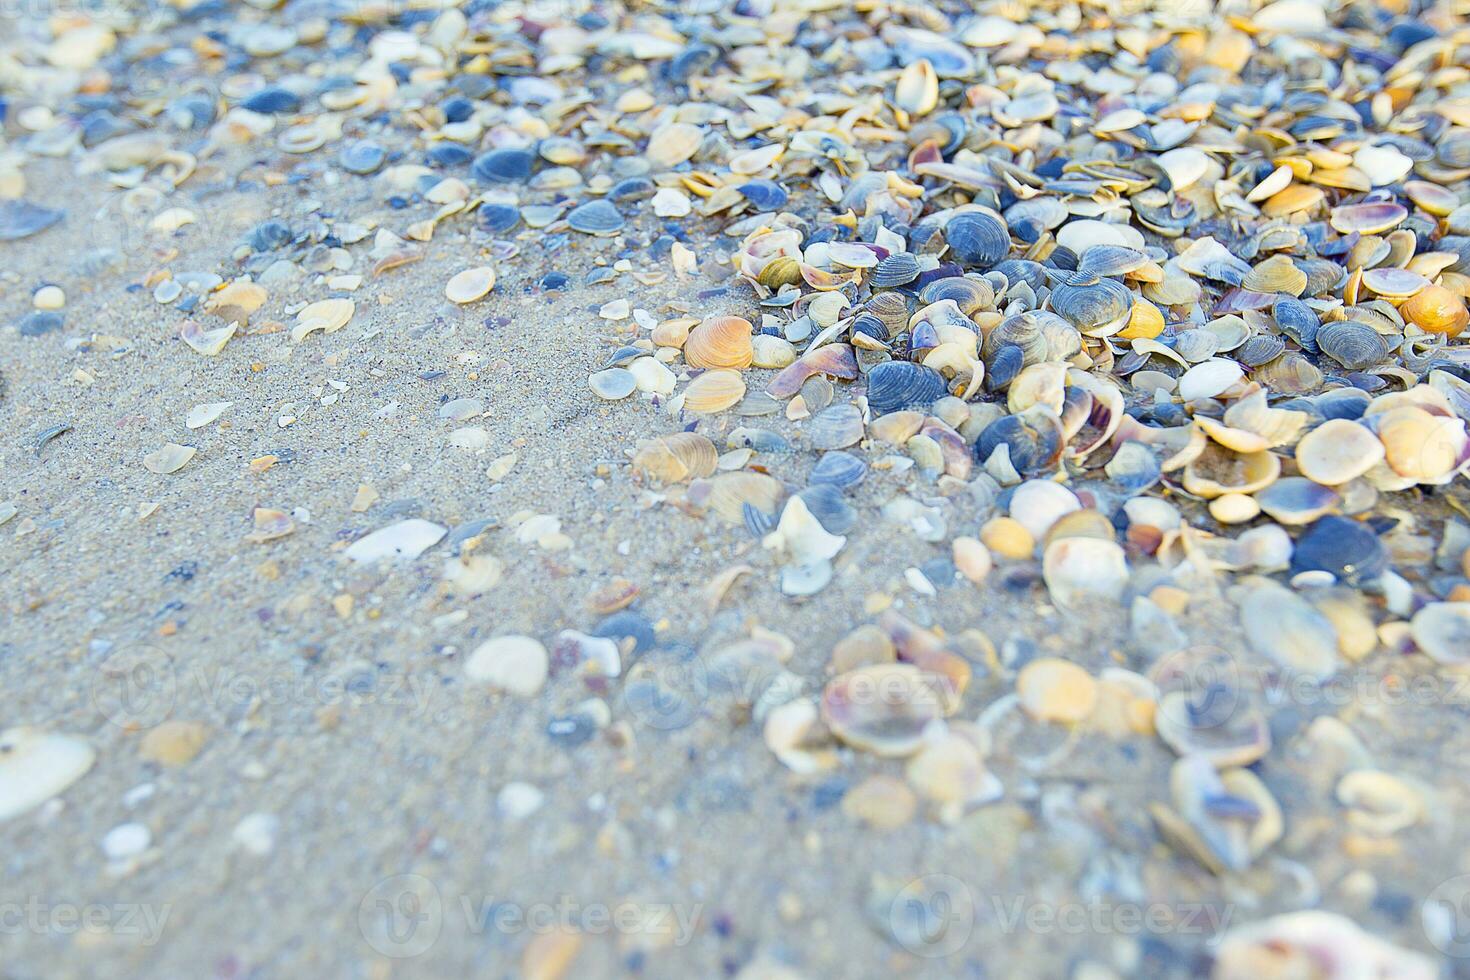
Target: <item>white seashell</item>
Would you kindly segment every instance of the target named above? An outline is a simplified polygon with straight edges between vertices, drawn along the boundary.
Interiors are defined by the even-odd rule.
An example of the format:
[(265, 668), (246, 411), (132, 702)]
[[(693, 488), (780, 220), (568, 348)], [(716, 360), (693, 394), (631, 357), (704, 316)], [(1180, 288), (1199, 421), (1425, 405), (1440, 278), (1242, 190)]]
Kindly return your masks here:
[(546, 648), (534, 638), (522, 635), (505, 635), (488, 640), (475, 649), (465, 663), (466, 679), (521, 697), (531, 697), (540, 691), (548, 676), (549, 660)]
[(415, 518), (398, 522), (370, 533), (354, 542), (345, 551), (347, 558), (359, 562), (373, 562), (387, 557), (398, 561), (412, 561), (442, 539), (447, 532), (447, 528), (422, 519)]
[(463, 270), (452, 277), (446, 284), (445, 295), (450, 301), (461, 305), (471, 303), (483, 297), (493, 289), (496, 281), (496, 274), (494, 268), (489, 266), (481, 266)]
[(688, 215), (692, 208), (690, 200), (686, 194), (675, 188), (666, 187), (660, 189), (654, 196), (651, 203), (656, 216), (663, 217), (683, 217)]
[(1213, 398), (1221, 394), (1243, 378), (1244, 370), (1238, 362), (1223, 358), (1211, 358), (1190, 368), (1178, 381), (1178, 396), (1186, 402), (1207, 398)]
[(654, 358), (645, 356), (635, 359), (626, 369), (632, 374), (639, 391), (662, 395), (670, 395), (674, 391), (677, 381), (675, 374), (665, 365)]
[(1241, 625), (1252, 648), (1279, 665), (1304, 676), (1324, 680), (1336, 672), (1339, 664), (1339, 650), (1336, 632), (1330, 620), (1299, 595), (1273, 583), (1259, 586), (1245, 596), (1240, 607)]
[(0, 821), (6, 821), (25, 813), (62, 793), (91, 769), (95, 759), (95, 751), (89, 742), (80, 736), (44, 732), (24, 727), (15, 727), (0, 733)]
[(471, 450), (482, 450), (488, 447), (491, 441), (491, 436), (486, 428), (475, 426), (458, 428), (450, 432), (448, 439), (449, 445), (456, 448)]
[(197, 452), (196, 448), (169, 442), (159, 449), (144, 456), (142, 465), (151, 472), (162, 475), (171, 474), (182, 468)]
[(1157, 158), (1158, 164), (1164, 169), (1173, 185), (1173, 191), (1178, 192), (1184, 190), (1198, 182), (1209, 170), (1211, 162), (1208, 156), (1201, 150), (1191, 147), (1181, 147), (1164, 153)]
[(1470, 602), (1435, 602), (1424, 606), (1411, 620), (1411, 632), (1417, 647), (1436, 662), (1447, 665), (1459, 665), (1470, 661)]
[(1040, 542), (1056, 521), (1066, 514), (1081, 509), (1081, 503), (1073, 492), (1060, 484), (1047, 480), (1031, 480), (1023, 483), (1014, 490), (1010, 501), (1009, 514), (1029, 531), (1035, 541)]
[(1053, 541), (1043, 555), (1043, 576), (1053, 600), (1061, 608), (1073, 608), (1089, 600), (1105, 600), (1116, 602), (1121, 598), (1128, 579), (1128, 570), (1124, 550), (1114, 542), (1098, 538), (1069, 537)]
[(205, 403), (192, 407), (186, 418), (186, 427), (192, 430), (201, 428), (215, 422), (234, 403), (226, 400), (225, 402)]
[(355, 311), (355, 302), (346, 298), (322, 300), (308, 305), (297, 314), (297, 321), (290, 334), (293, 343), (300, 343), (308, 334), (319, 330), (325, 333), (332, 333), (340, 329), (348, 323)]
[(762, 543), (765, 548), (784, 552), (790, 555), (795, 565), (806, 566), (829, 560), (837, 555), (846, 542), (846, 537), (831, 534), (824, 529), (800, 496), (794, 495), (787, 501), (776, 529), (765, 536)]

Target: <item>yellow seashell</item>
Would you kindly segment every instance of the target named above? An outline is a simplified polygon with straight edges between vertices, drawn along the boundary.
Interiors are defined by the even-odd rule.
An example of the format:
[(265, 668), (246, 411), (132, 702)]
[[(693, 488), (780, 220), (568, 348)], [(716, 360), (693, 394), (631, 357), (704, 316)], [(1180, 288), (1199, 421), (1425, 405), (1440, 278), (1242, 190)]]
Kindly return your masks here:
[(1141, 339), (1153, 339), (1163, 332), (1165, 325), (1163, 314), (1154, 304), (1140, 297), (1135, 301), (1126, 326), (1117, 334), (1117, 338), (1130, 340)]
[(679, 432), (646, 441), (640, 445), (633, 459), (633, 468), (645, 476), (664, 483), (679, 483), (711, 475), (717, 467), (718, 454), (714, 444), (705, 436), (691, 432)]
[(746, 392), (745, 382), (738, 371), (725, 369), (706, 371), (690, 383), (683, 393), (683, 407), (689, 411), (704, 414), (718, 413), (732, 407), (742, 399)]
[(1439, 285), (1429, 285), (1410, 297), (1399, 307), (1399, 311), (1407, 322), (1411, 322), (1427, 332), (1445, 335), (1452, 338), (1458, 336), (1470, 322), (1470, 311), (1461, 297), (1449, 289)]

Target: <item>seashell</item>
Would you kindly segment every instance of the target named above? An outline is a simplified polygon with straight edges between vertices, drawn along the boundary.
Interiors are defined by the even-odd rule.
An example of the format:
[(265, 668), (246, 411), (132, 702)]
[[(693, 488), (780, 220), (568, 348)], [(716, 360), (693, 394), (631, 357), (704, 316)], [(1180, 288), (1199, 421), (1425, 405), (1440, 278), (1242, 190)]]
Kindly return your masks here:
[(844, 534), (854, 526), (857, 520), (856, 510), (845, 500), (840, 489), (829, 484), (818, 483), (805, 488), (797, 494), (824, 529), (833, 534)]
[(1214, 398), (1224, 393), (1244, 377), (1244, 370), (1237, 361), (1221, 358), (1212, 358), (1192, 367), (1180, 377), (1177, 390), (1180, 398), (1187, 402), (1207, 398)]
[(1417, 273), (1404, 269), (1389, 267), (1363, 269), (1361, 285), (1376, 294), (1399, 302), (1423, 289), (1430, 284), (1425, 277)]
[(1012, 413), (1018, 413), (1034, 405), (1042, 405), (1054, 415), (1062, 414), (1067, 366), (1064, 362), (1042, 362), (1022, 369), (1009, 386), (1007, 394), (1007, 408)]
[(1298, 468), (1305, 477), (1325, 486), (1338, 486), (1362, 476), (1385, 458), (1384, 446), (1371, 429), (1347, 419), (1335, 418), (1326, 421), (1303, 437), (1296, 447), (1295, 457)]
[(1254, 650), (1289, 671), (1321, 681), (1333, 675), (1340, 665), (1336, 631), (1328, 619), (1303, 598), (1275, 583), (1259, 584), (1245, 595), (1240, 604), (1240, 622), (1247, 641)]
[(760, 179), (746, 182), (737, 186), (737, 190), (756, 207), (764, 211), (778, 211), (787, 204), (789, 195), (781, 185), (771, 180)]
[(949, 679), (906, 663), (888, 663), (862, 667), (837, 676), (824, 689), (821, 700), (821, 718), (838, 739), (856, 748), (882, 757), (899, 758), (913, 755), (923, 746), (925, 730), (958, 708), (958, 695)]
[(1038, 477), (1054, 471), (1058, 464), (1063, 444), (1061, 426), (1054, 415), (1042, 406), (1034, 406), (1021, 413), (1001, 417), (984, 429), (975, 445), (975, 459), (985, 464), (998, 452), (1004, 453), (1010, 467), (1021, 477)]
[(589, 387), (597, 396), (606, 400), (619, 400), (632, 394), (638, 387), (637, 378), (630, 370), (615, 367), (596, 372), (589, 376)]
[(167, 475), (177, 472), (198, 453), (196, 448), (169, 442), (159, 449), (143, 456), (143, 465), (150, 472), (161, 475)]
[(736, 316), (716, 316), (705, 319), (691, 330), (683, 346), (686, 361), (691, 367), (743, 369), (752, 365), (754, 357), (752, 338), (752, 324), (746, 319)]
[[(1321, 973), (1325, 963), (1328, 976), (1342, 975), (1344, 969), (1336, 964), (1351, 963), (1368, 976), (1428, 980), (1437, 975), (1438, 964), (1421, 953), (1395, 945), (1365, 931), (1345, 915), (1326, 911), (1312, 910), (1281, 914), (1267, 919), (1235, 927), (1225, 934), (1215, 953), (1214, 980), (1250, 980), (1264, 976), (1311, 976), (1312, 970)], [(1448, 945), (1454, 941), (1447, 937), (1441, 945)]]
[(1188, 492), (1208, 500), (1229, 493), (1253, 494), (1271, 484), (1279, 477), (1281, 465), (1279, 457), (1265, 450), (1251, 453), (1237, 453), (1210, 442), (1201, 453), (1184, 467), (1182, 484)]
[(709, 508), (729, 523), (738, 525), (744, 523), (744, 512), (747, 507), (764, 514), (771, 514), (773, 520), (784, 494), (784, 489), (780, 481), (766, 474), (748, 470), (716, 474), (710, 481)]
[(1417, 612), (1410, 622), (1411, 634), (1418, 648), (1437, 663), (1448, 666), (1460, 666), (1470, 661), (1470, 602), (1431, 602)]
[(482, 684), (515, 696), (526, 698), (536, 695), (544, 685), (549, 673), (549, 656), (545, 647), (535, 638), (521, 635), (505, 635), (490, 639), (479, 645), (465, 661), (465, 677), (473, 683)]
[(565, 220), (572, 229), (584, 233), (604, 237), (614, 235), (621, 231), (625, 224), (623, 216), (612, 204), (605, 200), (593, 200), (580, 205), (568, 213)]
[(1208, 509), (1212, 517), (1222, 524), (1240, 524), (1250, 521), (1260, 514), (1262, 509), (1256, 498), (1239, 493), (1228, 493), (1209, 501)]
[(775, 529), (763, 538), (762, 544), (766, 549), (780, 551), (790, 556), (794, 565), (804, 567), (834, 558), (846, 542), (847, 538), (829, 533), (808, 508), (803, 498), (798, 495), (788, 498)]
[(986, 390), (994, 392), (1006, 389), (1020, 373), (1023, 368), (1025, 357), (1022, 347), (1012, 344), (1005, 344), (994, 350), (987, 363), (984, 382)]
[(738, 371), (726, 369), (718, 369), (705, 372), (689, 383), (682, 393), (682, 407), (686, 410), (701, 414), (714, 414), (733, 407), (743, 398), (746, 392), (745, 382)]
[(24, 200), (0, 200), (0, 241), (14, 241), (34, 235), (54, 225), (65, 217), (65, 210), (47, 208)]
[(1408, 298), (1399, 308), (1400, 314), (1409, 322), (1430, 333), (1441, 334), (1451, 338), (1458, 336), (1470, 322), (1470, 313), (1463, 298), (1445, 287), (1438, 285), (1428, 285)]
[(346, 325), (355, 311), (355, 304), (352, 300), (343, 298), (322, 300), (309, 304), (298, 312), (297, 321), (291, 331), (291, 339), (293, 343), (299, 343), (309, 334), (319, 330), (325, 333), (332, 333)]
[(1423, 798), (1408, 782), (1390, 773), (1374, 769), (1356, 769), (1345, 774), (1338, 782), (1335, 793), (1338, 802), (1348, 809), (1347, 817), (1349, 825), (1368, 834), (1387, 837), (1410, 827), (1427, 817)]
[(1279, 523), (1285, 525), (1303, 525), (1316, 520), (1342, 503), (1342, 497), (1330, 488), (1302, 477), (1286, 477), (1257, 492), (1254, 499), (1261, 510)]
[(648, 393), (664, 395), (672, 394), (676, 387), (677, 379), (672, 371), (654, 357), (640, 357), (633, 360), (626, 369), (633, 377), (638, 390)]
[(1290, 568), (1294, 575), (1310, 571), (1325, 571), (1341, 582), (1354, 586), (1378, 579), (1388, 568), (1389, 556), (1386, 548), (1371, 528), (1361, 522), (1337, 515), (1328, 515), (1316, 520), (1298, 540), (1291, 557)]
[(1250, 864), (1281, 837), (1285, 826), (1280, 807), (1261, 781), (1247, 768), (1231, 768), (1218, 773), (1208, 760), (1199, 756), (1185, 756), (1172, 766), (1170, 782), (1174, 810), (1157, 804), (1149, 808), (1162, 837), (1216, 875), (1247, 870)]
[(979, 311), (993, 308), (995, 301), (994, 289), (987, 280), (972, 276), (953, 275), (937, 279), (925, 286), (919, 293), (920, 302), (929, 305), (946, 301), (953, 301), (960, 313), (967, 317)]
[(1069, 537), (1055, 540), (1046, 548), (1043, 557), (1043, 576), (1053, 601), (1063, 609), (1075, 609), (1092, 600), (1116, 601), (1121, 598), (1128, 579), (1128, 570), (1123, 549), (1116, 542), (1088, 537)]
[(875, 288), (893, 288), (903, 286), (913, 282), (919, 276), (920, 268), (917, 257), (907, 252), (899, 252), (880, 260), (874, 268), (869, 278), (869, 284)]
[(483, 297), (493, 289), (496, 279), (495, 270), (488, 265), (464, 270), (451, 277), (445, 288), (445, 296), (452, 302), (463, 305), (473, 302)]
[(1420, 483), (1441, 483), (1465, 464), (1467, 456), (1466, 422), (1462, 419), (1433, 414), (1412, 404), (1373, 415), (1372, 423), (1385, 449), (1385, 458), (1389, 468), (1399, 476)]
[(1206, 236), (1197, 240), (1186, 250), (1178, 255), (1175, 261), (1183, 271), (1210, 279), (1225, 282), (1233, 286), (1240, 286), (1245, 278), (1251, 271), (1251, 267), (1211, 236)]
[(1245, 289), (1253, 292), (1286, 294), (1299, 297), (1306, 288), (1308, 281), (1307, 275), (1295, 266), (1289, 258), (1283, 255), (1275, 255), (1255, 266), (1243, 279), (1240, 285)]
[(829, 451), (823, 455), (811, 472), (809, 479), (810, 484), (827, 484), (842, 490), (858, 485), (867, 476), (868, 465), (858, 457), (846, 452), (838, 451)]
[(1438, 217), (1446, 217), (1461, 205), (1459, 196), (1449, 189), (1427, 181), (1414, 180), (1403, 182), (1403, 191), (1415, 205)]
[(683, 122), (672, 122), (659, 127), (650, 134), (645, 153), (650, 165), (656, 170), (669, 170), (689, 160), (698, 149), (703, 139), (703, 132), (698, 126)]
[(869, 407), (875, 417), (902, 410), (929, 406), (949, 393), (943, 376), (932, 368), (906, 361), (887, 361), (874, 366), (867, 374), (867, 396)]
[(1080, 510), (1082, 506), (1076, 495), (1065, 487), (1049, 480), (1029, 480), (1019, 485), (1012, 493), (1008, 510), (1010, 516), (1017, 521), (1038, 541), (1042, 540), (1055, 523), (1065, 515)]
[(471, 165), (471, 172), (476, 179), (486, 183), (523, 183), (530, 180), (535, 163), (535, 155), (530, 149), (517, 147), (507, 147), (489, 151), (476, 158)]
[(797, 393), (808, 378), (820, 374), (845, 380), (856, 380), (859, 375), (856, 357), (853, 348), (846, 344), (828, 344), (810, 350), (772, 378), (766, 387), (766, 392), (776, 398), (789, 398)]
[(1271, 390), (1281, 394), (1298, 395), (1317, 390), (1322, 385), (1323, 375), (1305, 356), (1294, 352), (1289, 352), (1258, 367), (1252, 374), (1253, 379)]
[(951, 253), (957, 261), (972, 267), (989, 268), (1005, 258), (1010, 250), (1010, 237), (1004, 221), (998, 214), (986, 210), (961, 212), (950, 219), (944, 227), (944, 237)]
[(713, 443), (705, 436), (692, 432), (678, 432), (640, 443), (632, 463), (634, 470), (648, 478), (664, 483), (682, 483), (709, 476), (715, 472), (718, 461), (718, 453)]
[(0, 823), (19, 817), (63, 793), (91, 769), (97, 754), (90, 742), (81, 736), (49, 732), (27, 727), (13, 727), (0, 733)]
[(1398, 204), (1387, 202), (1372, 202), (1343, 205), (1333, 209), (1328, 220), (1332, 228), (1343, 234), (1358, 233), (1365, 235), (1379, 234), (1395, 228), (1408, 217), (1408, 209)]
[(1218, 769), (1249, 765), (1265, 756), (1271, 745), (1270, 729), (1263, 715), (1254, 707), (1240, 703), (1240, 693), (1216, 678), (1221, 674), (1202, 671), (1198, 678), (1191, 678), (1189, 689), (1172, 691), (1160, 697), (1155, 716), (1155, 727), (1162, 741), (1182, 757), (1201, 757)]
[(868, 433), (874, 440), (895, 445), (903, 445), (922, 428), (926, 417), (923, 412), (900, 410), (873, 419), (868, 427)]
[(794, 345), (784, 339), (764, 334), (752, 337), (752, 353), (751, 366), (766, 369), (779, 369), (787, 367), (796, 360), (797, 354)]
[(1248, 368), (1255, 368), (1265, 364), (1280, 356), (1285, 351), (1285, 343), (1279, 336), (1268, 334), (1253, 336), (1232, 352), (1232, 358)]
[(423, 519), (413, 518), (397, 522), (369, 533), (353, 542), (343, 553), (350, 560), (361, 563), (371, 563), (386, 559), (397, 561), (413, 561), (445, 536), (448, 529)]
[(1315, 311), (1294, 296), (1280, 296), (1273, 308), (1273, 316), (1279, 330), (1309, 352), (1317, 352), (1316, 338), (1321, 325), (1320, 320)]
[(1068, 661), (1052, 657), (1041, 657), (1029, 662), (1019, 671), (1016, 681), (1016, 693), (1021, 707), (1032, 717), (1040, 721), (1073, 724), (1083, 722), (1093, 713), (1098, 701), (1098, 683), (1084, 668)]
[(835, 450), (854, 445), (863, 438), (864, 428), (862, 412), (854, 405), (832, 405), (816, 413), (811, 419), (807, 426), (808, 437), (813, 447), (820, 450)]
[(1144, 444), (1128, 440), (1120, 446), (1104, 468), (1109, 480), (1129, 494), (1139, 494), (1158, 483), (1162, 473), (1158, 458)]
[(1105, 278), (1088, 285), (1073, 285), (1063, 282), (1054, 288), (1049, 301), (1051, 308), (1085, 336), (1104, 337), (1117, 333), (1127, 324), (1134, 305), (1134, 295), (1118, 280)]
[(905, 112), (915, 116), (925, 115), (932, 111), (938, 103), (939, 93), (938, 77), (933, 66), (927, 58), (920, 58), (909, 63), (900, 74), (895, 87), (894, 104)]

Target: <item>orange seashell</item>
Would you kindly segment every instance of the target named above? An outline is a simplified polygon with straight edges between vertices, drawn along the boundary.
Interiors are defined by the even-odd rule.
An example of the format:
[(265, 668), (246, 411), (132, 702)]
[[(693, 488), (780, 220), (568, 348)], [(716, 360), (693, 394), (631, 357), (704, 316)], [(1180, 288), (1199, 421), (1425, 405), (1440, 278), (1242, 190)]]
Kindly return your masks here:
[(686, 361), (691, 367), (741, 369), (751, 366), (753, 359), (752, 324), (742, 317), (725, 315), (707, 318), (691, 330), (683, 346)]
[(1451, 290), (1440, 285), (1429, 285), (1406, 300), (1399, 308), (1406, 321), (1411, 322), (1428, 332), (1454, 337), (1460, 334), (1470, 322), (1470, 313), (1463, 299)]

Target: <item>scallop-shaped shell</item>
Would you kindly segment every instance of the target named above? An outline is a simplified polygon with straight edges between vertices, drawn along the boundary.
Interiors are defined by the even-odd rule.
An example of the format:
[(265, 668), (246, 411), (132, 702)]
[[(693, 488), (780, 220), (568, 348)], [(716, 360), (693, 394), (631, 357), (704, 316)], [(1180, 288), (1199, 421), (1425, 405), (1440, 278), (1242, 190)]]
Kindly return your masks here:
[(1141, 250), (1114, 244), (1098, 244), (1087, 249), (1080, 257), (1077, 268), (1077, 272), (1100, 277), (1119, 277), (1137, 271), (1150, 261), (1148, 255)]
[(1376, 330), (1364, 323), (1353, 320), (1344, 320), (1324, 324), (1318, 332), (1317, 341), (1320, 350), (1348, 370), (1361, 370), (1381, 364), (1388, 358), (1390, 349), (1388, 343)]
[(725, 315), (707, 318), (691, 330), (683, 346), (686, 361), (692, 368), (724, 368), (741, 369), (751, 366), (753, 359), (752, 324), (742, 317)]
[(801, 263), (794, 257), (781, 255), (761, 266), (761, 270), (756, 278), (759, 283), (769, 289), (776, 290), (783, 286), (800, 284), (802, 280)]
[(633, 460), (633, 469), (649, 478), (664, 483), (680, 483), (709, 476), (715, 472), (718, 460), (718, 452), (712, 441), (700, 434), (691, 432), (679, 432), (648, 440), (640, 444)]
[(739, 525), (745, 522), (745, 507), (750, 507), (774, 519), (784, 494), (784, 489), (780, 481), (766, 474), (749, 470), (716, 474), (710, 480), (710, 491), (708, 502), (710, 509), (731, 524)]
[(1254, 369), (1252, 378), (1274, 392), (1285, 395), (1302, 395), (1316, 390), (1322, 385), (1323, 373), (1303, 355), (1295, 352), (1288, 352)]
[(1104, 278), (1088, 285), (1057, 284), (1050, 298), (1051, 308), (1084, 335), (1095, 337), (1105, 337), (1116, 333), (1126, 325), (1134, 304), (1134, 297), (1130, 290), (1117, 280)]
[(668, 170), (689, 160), (697, 150), (703, 138), (703, 132), (699, 127), (690, 123), (674, 122), (659, 127), (651, 133), (645, 153), (649, 162), (655, 169)]
[(902, 757), (914, 754), (923, 746), (925, 730), (958, 708), (958, 693), (949, 679), (906, 663), (885, 663), (861, 668), (836, 676), (824, 689), (821, 701), (821, 718), (840, 740), (861, 750), (885, 757)]
[(906, 409), (927, 407), (948, 394), (943, 376), (932, 368), (906, 361), (889, 361), (876, 365), (867, 374), (867, 397), (870, 410), (875, 417)]
[(1241, 287), (1247, 290), (1260, 293), (1280, 293), (1298, 297), (1307, 288), (1308, 276), (1295, 266), (1289, 258), (1283, 255), (1276, 255), (1258, 264), (1242, 279)]
[(864, 479), (868, 471), (868, 466), (864, 461), (850, 453), (839, 451), (832, 451), (824, 454), (813, 469), (808, 479), (812, 485), (825, 484), (844, 490), (857, 485)]
[(607, 200), (593, 200), (580, 205), (567, 214), (566, 221), (573, 230), (597, 236), (611, 236), (622, 230), (625, 224), (625, 220), (619, 211)]
[(893, 288), (907, 285), (915, 280), (920, 272), (918, 258), (909, 252), (899, 252), (879, 261), (869, 276), (869, 284), (876, 288)]
[(842, 449), (853, 445), (860, 441), (864, 434), (864, 425), (861, 411), (855, 405), (831, 405), (814, 414), (807, 425), (808, 437), (813, 447), (822, 450)]
[(1364, 269), (1361, 281), (1362, 286), (1377, 295), (1397, 302), (1413, 295), (1430, 285), (1424, 276), (1405, 269), (1390, 267)]
[(1470, 313), (1463, 298), (1441, 285), (1429, 285), (1408, 298), (1398, 309), (1407, 322), (1411, 322), (1426, 332), (1456, 337), (1470, 324)]
[(1116, 542), (1090, 537), (1067, 537), (1055, 540), (1047, 547), (1043, 557), (1043, 575), (1053, 602), (1065, 609), (1074, 609), (1090, 601), (1116, 602), (1121, 597), (1128, 580), (1128, 570), (1123, 549)]
[(944, 228), (945, 240), (953, 257), (966, 265), (988, 269), (1006, 257), (1010, 248), (1010, 237), (1004, 221), (999, 215), (988, 211), (967, 211), (956, 215), (947, 222)]
[(734, 370), (720, 369), (708, 371), (691, 381), (682, 394), (683, 406), (686, 410), (703, 414), (709, 414), (721, 412), (737, 404), (745, 394), (746, 386), (739, 372)]
[(1258, 334), (1248, 339), (1232, 352), (1232, 357), (1249, 368), (1255, 368), (1274, 360), (1285, 351), (1285, 343), (1280, 336), (1272, 334)]
[(1343, 419), (1329, 419), (1303, 437), (1296, 447), (1295, 456), (1298, 468), (1307, 478), (1325, 486), (1338, 486), (1363, 475), (1384, 459), (1385, 453), (1383, 444), (1372, 430), (1354, 421)]
[(1304, 349), (1313, 352), (1317, 351), (1316, 338), (1321, 326), (1320, 318), (1312, 308), (1293, 296), (1281, 296), (1273, 307), (1273, 316), (1279, 329)]
[(962, 313), (967, 316), (979, 311), (991, 309), (995, 302), (994, 288), (984, 279), (972, 276), (947, 276), (929, 283), (918, 293), (921, 303), (931, 304), (951, 299)]
[(1020, 349), (1025, 364), (1029, 365), (1053, 359), (1047, 327), (1051, 323), (1064, 330), (1075, 334), (1075, 328), (1055, 313), (1042, 311), (1030, 311), (1008, 317), (988, 332), (982, 345), (982, 354), (987, 360), (1002, 347), (1012, 345)]
[(1280, 475), (1281, 463), (1279, 457), (1266, 450), (1249, 453), (1237, 453), (1210, 442), (1202, 452), (1184, 468), (1182, 484), (1188, 492), (1206, 499), (1212, 499), (1227, 493), (1254, 493), (1273, 483)]
[(864, 304), (865, 310), (882, 322), (888, 333), (898, 333), (907, 327), (911, 313), (911, 302), (904, 294), (897, 292), (882, 292), (874, 295)]

